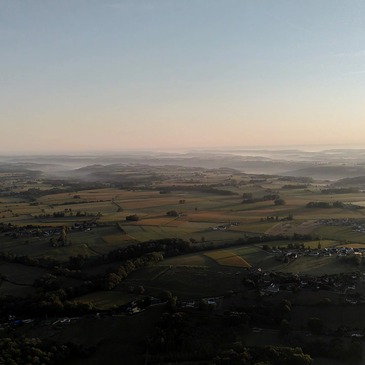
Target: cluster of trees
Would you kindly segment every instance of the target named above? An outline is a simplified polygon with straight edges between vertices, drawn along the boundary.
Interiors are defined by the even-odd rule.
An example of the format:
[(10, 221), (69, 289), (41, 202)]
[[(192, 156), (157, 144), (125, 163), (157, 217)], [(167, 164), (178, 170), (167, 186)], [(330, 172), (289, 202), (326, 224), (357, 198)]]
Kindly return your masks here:
[[(211, 247), (205, 244), (195, 245), (180, 239), (163, 239), (123, 247), (100, 256), (92, 257), (81, 255), (69, 257), (68, 262), (59, 262), (49, 257), (34, 258), (26, 256), (20, 256), (9, 253), (0, 253), (0, 258), (10, 262), (15, 262), (27, 265), (45, 267), (50, 270), (49, 274), (33, 283), (39, 289), (36, 296), (23, 299), (19, 298), (2, 298), (0, 302), (0, 312), (4, 314), (17, 312), (26, 315), (42, 316), (47, 315), (78, 315), (86, 313), (92, 310), (92, 306), (74, 302), (72, 298), (97, 290), (111, 290), (126, 278), (128, 274), (137, 269), (154, 262), (162, 260), (165, 256), (169, 257), (205, 249)], [(247, 237), (238, 240), (231, 244), (239, 244), (262, 243), (277, 240), (294, 239), (311, 239), (311, 235), (299, 235), (294, 236), (272, 236), (268, 235)], [(93, 276), (82, 271), (85, 267), (96, 267), (105, 264), (110, 264), (107, 272)], [(62, 277), (80, 278), (83, 282), (78, 286), (64, 288)], [(111, 266), (117, 262), (117, 266)]]
[[(257, 364), (284, 365), (310, 365), (313, 361), (310, 355), (304, 353), (301, 347), (291, 347), (269, 346), (257, 347), (245, 348), (249, 355), (246, 362), (241, 363), (244, 365)], [(256, 359), (253, 362), (252, 359)]]
[(61, 230), (58, 238), (56, 239), (53, 237), (50, 238), (49, 242), (52, 247), (56, 247), (63, 246), (71, 245), (71, 240), (69, 240), (67, 235), (69, 230), (68, 227), (64, 226)]
[(119, 261), (129, 260), (136, 259), (144, 255), (155, 252), (161, 252), (164, 257), (169, 257), (174, 256), (185, 253), (191, 252), (193, 249), (189, 242), (181, 239), (174, 238), (170, 239), (164, 239), (153, 241), (149, 241), (142, 243), (127, 246), (111, 251), (107, 254), (100, 257), (95, 260), (93, 264), (109, 263)]
[(282, 189), (286, 190), (299, 189), (304, 189), (308, 188), (308, 185), (306, 184), (287, 184), (282, 186)]
[(60, 282), (57, 278), (51, 277), (54, 275), (48, 274), (52, 276), (39, 282), (40, 285), (44, 284), (46, 289), (55, 289), (47, 291), (40, 286), (39, 285), (37, 295), (29, 296), (23, 298), (19, 297), (5, 296), (0, 298), (0, 311), (2, 320), (6, 320), (8, 315), (14, 315), (21, 318), (28, 317), (39, 318), (43, 318), (47, 316), (78, 316), (87, 314), (94, 310), (93, 306), (89, 303), (83, 303), (72, 300), (72, 296), (74, 292), (74, 288), (60, 288)]
[[(134, 259), (128, 260), (113, 268), (110, 267), (104, 274), (93, 275), (87, 274), (79, 270), (71, 270), (67, 268), (57, 267), (34, 281), (33, 286), (37, 288), (37, 294), (33, 296), (25, 298), (20, 298), (4, 297), (0, 299), (0, 313), (4, 316), (10, 314), (15, 314), (19, 316), (32, 316), (36, 317), (53, 316), (64, 316), (62, 315), (74, 316), (86, 314), (94, 310), (93, 306), (89, 303), (81, 303), (73, 300), (74, 298), (94, 291), (105, 290), (111, 290), (122, 282), (130, 273), (147, 265), (163, 260), (163, 255), (157, 252), (153, 252)], [(64, 286), (64, 276), (81, 279), (82, 283), (77, 286)]]
[(14, 338), (6, 337), (0, 339), (0, 363), (9, 365), (28, 364), (42, 364), (46, 365), (57, 364), (62, 364), (72, 359), (80, 358), (84, 358), (90, 355), (93, 349), (89, 348), (89, 349), (70, 343), (59, 345), (55, 343), (45, 342), (37, 338)]
[(19, 233), (31, 231), (34, 232), (38, 232), (42, 233), (41, 228), (43, 229), (46, 228), (50, 228), (52, 227), (47, 227), (36, 225), (29, 225), (21, 226), (15, 225), (11, 223), (0, 223), (0, 233), (4, 233), (13, 232)]
[(49, 256), (36, 257), (32, 257), (25, 255), (20, 255), (9, 252), (0, 252), (0, 259), (13, 263), (20, 263), (25, 265), (42, 267), (50, 269), (61, 270), (67, 271), (69, 273), (77, 273), (82, 269), (86, 267), (95, 267), (103, 264), (107, 264), (122, 261), (132, 260), (140, 258), (145, 255), (152, 254), (159, 252), (164, 256), (174, 256), (193, 251), (191, 244), (185, 240), (172, 238), (174, 239), (164, 239), (140, 243), (119, 248), (111, 251), (106, 254), (95, 257), (91, 257), (84, 255), (70, 256), (68, 262), (61, 262)]
[(128, 221), (139, 221), (139, 219), (140, 219), (138, 215), (134, 214), (132, 215), (130, 215), (126, 216), (125, 220)]
[(50, 189), (30, 188), (26, 191), (18, 193), (22, 196), (30, 198), (31, 200), (35, 200), (36, 198), (41, 197), (47, 195), (63, 193), (69, 191), (68, 189), (56, 187), (54, 187)]
[[(363, 351), (361, 343), (357, 341), (346, 342), (341, 337), (337, 337), (329, 340), (322, 339), (318, 339), (310, 341), (308, 340), (301, 344), (304, 350), (309, 353), (313, 356), (319, 357), (323, 357), (335, 360), (345, 364), (362, 364), (363, 358)], [(308, 321), (313, 321), (313, 318)]]
[(29, 266), (36, 266), (51, 269), (61, 264), (60, 262), (49, 256), (36, 257), (32, 257), (25, 255), (19, 255), (9, 252), (0, 252), (0, 259), (12, 263), (18, 263)]
[(162, 188), (164, 189), (161, 189), (159, 193), (162, 194), (170, 194), (171, 192), (171, 190), (167, 188)]
[[(239, 312), (245, 316), (251, 324), (269, 326), (279, 326), (283, 320), (290, 321), (291, 317), (291, 302), (285, 299), (274, 305), (268, 306), (264, 304), (260, 304), (241, 306), (239, 308)], [(256, 288), (255, 282), (249, 283), (250, 279), (244, 284), (247, 285), (251, 285)]]
[[(293, 220), (293, 215), (290, 213), (289, 215), (284, 217), (274, 216), (266, 216), (265, 218), (261, 218), (260, 220), (261, 222), (268, 221), (289, 221)], [(284, 203), (285, 205), (285, 202)]]
[(171, 211), (167, 211), (166, 214), (167, 216), (174, 217), (178, 217), (179, 215), (179, 213), (175, 210), (169, 210)]
[(167, 188), (159, 188), (160, 194), (164, 194), (169, 193), (173, 191), (195, 191), (203, 193), (222, 195), (236, 195), (238, 194), (229, 190), (220, 189), (216, 188), (220, 186), (221, 185), (212, 185), (200, 184), (198, 185), (174, 185), (170, 186)]
[(57, 218), (62, 218), (66, 216), (68, 214), (69, 216), (84, 217), (96, 217), (101, 216), (101, 212), (95, 213), (78, 211), (74, 214), (72, 210), (73, 209), (66, 209), (62, 211), (53, 212), (52, 214), (46, 213), (35, 215), (34, 216), (35, 219)]
[(252, 193), (243, 193), (242, 198), (243, 198), (242, 203), (249, 203), (247, 204), (253, 203), (267, 201), (274, 201), (275, 205), (281, 205), (285, 204), (284, 200), (280, 198), (280, 196), (276, 194), (268, 194), (261, 197), (254, 197)]
[(309, 177), (304, 177), (286, 176), (282, 176), (278, 178), (278, 181), (298, 182), (301, 183), (309, 183), (313, 182), (313, 178)]
[(303, 242), (301, 243), (289, 243), (285, 246), (270, 246), (266, 244), (265, 244), (262, 246), (263, 250), (268, 251), (269, 251), (272, 249), (277, 249), (275, 248), (282, 250), (301, 249), (305, 249), (305, 246)]
[(72, 191), (72, 188), (68, 188), (64, 187), (63, 188), (55, 187), (50, 189), (30, 188), (28, 190), (19, 192), (12, 192), (8, 194), (10, 195), (18, 198), (27, 200), (31, 202), (35, 202), (38, 198), (46, 195), (63, 193)]
[(107, 290), (111, 290), (122, 282), (130, 273), (134, 271), (150, 264), (158, 262), (163, 260), (163, 255), (157, 252), (153, 252), (133, 260), (129, 260), (124, 263), (120, 265), (115, 269), (110, 271), (104, 276), (103, 285), (103, 289)]
[(308, 241), (316, 239), (318, 239), (318, 237), (313, 236), (310, 234), (303, 234), (295, 233), (292, 235), (286, 235), (282, 234), (276, 235), (271, 235), (267, 234), (260, 236), (245, 237), (245, 238), (237, 240), (236, 243), (239, 244), (243, 244), (248, 243), (246, 244), (257, 243), (263, 243), (267, 242), (295, 240), (300, 241)]
[(323, 194), (331, 195), (332, 194), (343, 194), (358, 193), (360, 189), (354, 188), (348, 187), (350, 188), (334, 188), (322, 189), (321, 192)]
[[(212, 331), (212, 326), (217, 325), (212, 317), (207, 312), (204, 322), (200, 321), (199, 326), (196, 325), (195, 320), (192, 316), (182, 312), (175, 312), (171, 313), (165, 313), (157, 324), (155, 334), (148, 341), (148, 348), (152, 361), (157, 363), (191, 361), (213, 363), (219, 365), (224, 365), (228, 364), (237, 365), (251, 365), (256, 364), (269, 365), (310, 365), (313, 359), (299, 347), (262, 346), (248, 347), (243, 345), (241, 341), (234, 342), (235, 338), (232, 326), (228, 326), (226, 322), (219, 327), (219, 331)], [(239, 323), (243, 322), (239, 319)]]
[(313, 202), (315, 201), (307, 203), (306, 207), (309, 208), (342, 208), (345, 206), (343, 202), (339, 201), (331, 202), (317, 201)]
[(176, 313), (165, 313), (160, 319), (156, 327), (156, 332), (153, 337), (150, 338), (149, 345), (150, 350), (154, 355), (160, 354), (173, 353), (177, 353), (181, 351), (191, 352), (197, 350), (194, 345), (192, 334), (193, 330), (192, 326), (192, 322), (188, 317), (186, 313), (178, 312)]
[(105, 275), (91, 276), (83, 273), (80, 269), (86, 266), (97, 266), (102, 262), (93, 260), (85, 256), (79, 255), (75, 257), (70, 257), (68, 268), (56, 268), (57, 272), (68, 275), (67, 276), (85, 280), (92, 281), (96, 290), (102, 290), (104, 289), (111, 290), (111, 284), (107, 284), (117, 278), (110, 273), (119, 276), (119, 282), (115, 285), (113, 287), (117, 285), (132, 272), (147, 265), (158, 262), (163, 260), (164, 256), (161, 252), (147, 252), (138, 256), (137, 256), (133, 250), (128, 252), (128, 249), (125, 255), (114, 253), (106, 257), (104, 263), (111, 263), (117, 261), (123, 261), (123, 263), (118, 265), (117, 267), (113, 269), (109, 268)]
[(264, 218), (259, 219), (262, 221), (260, 222), (269, 221), (279, 221), (279, 216), (267, 216)]
[[(147, 254), (159, 252), (165, 257), (170, 257), (192, 252), (203, 251), (211, 247), (205, 244), (203, 245), (192, 245), (191, 242), (176, 238), (170, 238), (151, 241), (125, 246), (96, 257), (91, 257), (83, 255), (70, 256), (68, 262), (61, 262), (49, 256), (35, 257), (30, 257), (26, 255), (19, 255), (9, 252), (0, 252), (0, 258), (8, 262), (20, 263), (25, 265), (34, 266), (38, 266), (50, 269), (61, 268), (67, 269), (71, 272), (75, 272), (85, 267), (94, 267), (105, 264), (122, 261), (137, 259)], [(264, 243), (272, 241), (295, 240), (297, 241), (319, 239), (309, 234), (301, 234), (295, 233), (292, 235), (271, 235), (267, 234), (259, 236), (244, 236), (231, 243), (225, 243), (224, 247), (235, 245), (258, 243)]]
[[(205, 244), (199, 245), (192, 245), (191, 242), (176, 238), (170, 238), (144, 242), (123, 247), (111, 251), (106, 254), (96, 257), (89, 257), (80, 255), (72, 257), (70, 257), (69, 262), (66, 267), (71, 270), (78, 270), (84, 267), (91, 267), (103, 264), (136, 259), (150, 253), (160, 252), (165, 257), (170, 257), (193, 252), (202, 251), (211, 248)], [(263, 243), (273, 241), (294, 240), (299, 241), (316, 239), (310, 234), (301, 234), (295, 233), (292, 235), (274, 235), (248, 236), (242, 237), (231, 243), (225, 243), (224, 247), (236, 245), (259, 243)]]

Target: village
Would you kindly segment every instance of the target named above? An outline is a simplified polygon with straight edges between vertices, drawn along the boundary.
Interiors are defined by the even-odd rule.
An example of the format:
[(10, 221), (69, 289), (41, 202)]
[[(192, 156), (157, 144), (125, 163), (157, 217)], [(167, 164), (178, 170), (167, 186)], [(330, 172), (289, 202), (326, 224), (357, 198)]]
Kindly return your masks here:
[(363, 219), (347, 218), (338, 219), (334, 218), (328, 218), (326, 219), (321, 219), (316, 221), (316, 223), (321, 225), (328, 226), (347, 226), (351, 227), (353, 232), (357, 232), (364, 233), (365, 231), (365, 220)]

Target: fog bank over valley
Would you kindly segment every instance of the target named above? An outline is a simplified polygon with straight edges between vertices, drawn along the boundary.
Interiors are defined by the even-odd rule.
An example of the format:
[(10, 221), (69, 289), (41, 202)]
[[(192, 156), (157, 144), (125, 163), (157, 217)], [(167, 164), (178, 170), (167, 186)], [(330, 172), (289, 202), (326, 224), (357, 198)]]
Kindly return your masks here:
[(85, 179), (90, 181), (107, 179), (111, 173), (115, 174), (120, 169), (124, 170), (131, 166), (138, 167), (155, 167), (170, 166), (193, 167), (209, 169), (230, 168), (246, 174), (271, 174), (302, 177), (308, 177), (333, 181), (343, 178), (365, 176), (365, 149), (336, 149), (314, 151), (295, 149), (254, 149), (216, 150), (184, 152), (153, 152), (141, 151), (118, 153), (64, 155), (54, 155), (0, 156), (0, 170), (5, 171), (25, 171), (36, 172), (46, 177)]

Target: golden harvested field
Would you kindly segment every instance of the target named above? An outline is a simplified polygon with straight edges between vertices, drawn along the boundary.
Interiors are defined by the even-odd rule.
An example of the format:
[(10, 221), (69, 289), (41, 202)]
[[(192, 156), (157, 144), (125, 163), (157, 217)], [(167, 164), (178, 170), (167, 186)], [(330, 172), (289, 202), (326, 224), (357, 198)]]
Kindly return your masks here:
[(205, 212), (200, 212), (192, 213), (188, 215), (188, 220), (192, 222), (201, 222), (222, 223), (227, 223), (231, 221), (238, 221), (243, 216), (239, 213), (235, 214), (223, 213), (220, 211), (203, 211)]
[(165, 216), (167, 215), (161, 216), (162, 215), (158, 216), (149, 216), (145, 217), (139, 221), (134, 224), (137, 225), (156, 226), (165, 226), (172, 222), (176, 220), (178, 218), (171, 217)]
[[(53, 194), (47, 195), (40, 198), (39, 199), (40, 202), (44, 202), (48, 204), (51, 203), (58, 203), (58, 202), (62, 203), (68, 201), (77, 202), (78, 200), (83, 201), (111, 200), (117, 197), (122, 193), (124, 194), (125, 192), (118, 189), (103, 188), (99, 189), (91, 190), (86, 190), (78, 192), (71, 193), (65, 192), (66, 193)], [(74, 197), (77, 196), (77, 198)]]
[(226, 250), (216, 250), (218, 251), (213, 251), (205, 253), (204, 255), (212, 259), (218, 263), (219, 265), (226, 266), (248, 268), (252, 266), (245, 260), (241, 257), (230, 251)]
[(176, 218), (171, 220), (167, 223), (164, 225), (167, 227), (179, 227), (186, 224), (186, 221), (182, 218), (178, 217), (180, 218)]
[(123, 209), (131, 210), (135, 209), (158, 208), (164, 209), (165, 206), (168, 210), (173, 207), (177, 210), (184, 207), (184, 205), (179, 203), (179, 199), (187, 199), (180, 196), (174, 196), (168, 195), (168, 197), (161, 195), (152, 195), (150, 196), (146, 196), (142, 197), (138, 196), (134, 197), (131, 199), (118, 199), (117, 203), (123, 207)]

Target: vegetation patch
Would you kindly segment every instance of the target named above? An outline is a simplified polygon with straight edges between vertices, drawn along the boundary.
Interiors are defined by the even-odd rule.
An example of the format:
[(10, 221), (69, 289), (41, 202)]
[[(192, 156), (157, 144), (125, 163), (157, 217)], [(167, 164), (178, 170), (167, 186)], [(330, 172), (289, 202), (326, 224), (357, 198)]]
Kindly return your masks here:
[(226, 266), (248, 268), (252, 266), (243, 258), (230, 251), (226, 250), (216, 250), (218, 251), (213, 251), (205, 253), (204, 255), (212, 259), (218, 263), (219, 265)]
[(135, 297), (135, 295), (129, 293), (125, 293), (118, 291), (101, 291), (99, 292), (95, 292), (91, 293), (75, 298), (75, 301), (85, 304), (91, 303), (94, 308), (98, 310), (107, 310), (115, 308), (117, 306), (124, 305), (132, 301)]

